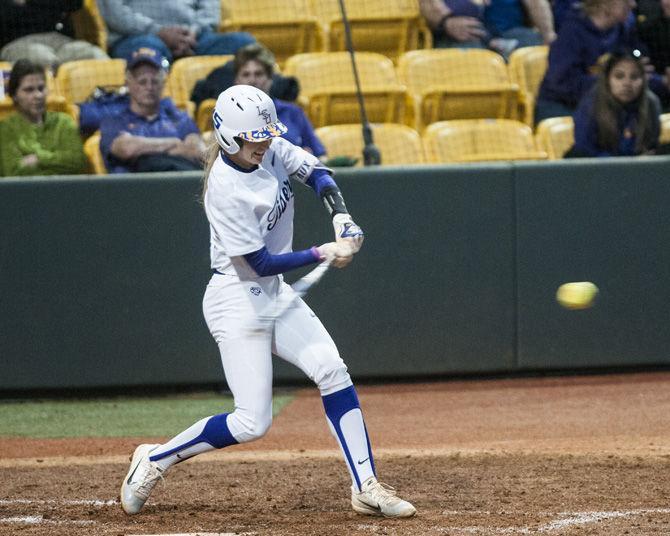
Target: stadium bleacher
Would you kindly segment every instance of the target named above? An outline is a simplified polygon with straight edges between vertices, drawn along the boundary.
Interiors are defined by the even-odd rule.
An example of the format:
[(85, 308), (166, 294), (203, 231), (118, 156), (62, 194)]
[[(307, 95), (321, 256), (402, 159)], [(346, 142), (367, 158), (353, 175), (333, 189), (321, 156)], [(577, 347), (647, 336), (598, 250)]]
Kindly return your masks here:
[[(529, 47), (515, 51), (507, 64), (501, 55), (487, 50), (431, 49), (431, 35), (420, 14), (417, 0), (385, 2), (378, 0), (349, 0), (346, 5), (355, 51), (355, 59), (366, 110), (376, 142), (382, 149), (382, 164), (419, 164), (427, 162), (470, 162), (493, 159), (561, 158), (572, 138), (571, 127), (566, 120), (545, 123), (532, 133), (534, 98), (547, 65), (547, 46)], [(248, 30), (273, 51), (282, 74), (296, 77), (301, 86), (299, 101), (331, 155), (359, 156), (362, 149), (361, 118), (350, 54), (346, 50), (344, 20), (337, 0), (262, 0), (261, 7), (237, 0), (221, 0), (220, 30)], [(115, 87), (124, 84), (124, 60), (82, 60), (62, 64), (48, 81), (50, 91), (49, 110), (65, 111), (77, 119), (79, 104), (87, 100), (97, 87)], [(197, 80), (230, 60), (232, 56), (195, 56), (174, 61), (164, 92), (195, 119), (202, 132), (210, 131), (213, 100), (204, 101), (198, 109), (189, 97)], [(76, 36), (106, 48), (107, 31), (94, 0), (85, 0), (83, 8), (72, 17)], [(83, 141), (94, 173), (105, 173), (94, 147), (97, 135)], [(0, 99), (0, 118), (12, 112), (11, 98)], [(663, 139), (670, 140), (670, 121), (665, 117)], [(8, 71), (12, 64), (0, 63), (0, 71)], [(484, 154), (476, 147), (488, 145)], [(509, 143), (496, 142), (499, 135)], [(444, 151), (445, 139), (451, 147)]]

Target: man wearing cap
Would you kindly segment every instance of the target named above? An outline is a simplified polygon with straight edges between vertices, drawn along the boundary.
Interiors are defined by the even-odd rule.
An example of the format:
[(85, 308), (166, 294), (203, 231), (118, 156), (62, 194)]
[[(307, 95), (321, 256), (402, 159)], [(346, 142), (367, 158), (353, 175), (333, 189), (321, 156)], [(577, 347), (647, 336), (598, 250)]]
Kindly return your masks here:
[(128, 59), (133, 51), (141, 47), (152, 47), (170, 61), (177, 58), (196, 55), (221, 55), (234, 54), (238, 48), (255, 41), (253, 36), (245, 32), (217, 32), (222, 10), (220, 0), (98, 0), (99, 9), (109, 31), (108, 46), (111, 56)]
[(153, 171), (176, 171), (202, 169), (201, 156), (204, 149), (204, 144), (196, 125), (186, 113), (177, 109), (170, 99), (161, 99), (168, 62), (153, 49), (138, 49), (127, 62), (126, 79), (129, 97), (128, 107), (117, 115), (106, 117), (101, 124), (101, 150), (108, 172), (115, 173)]

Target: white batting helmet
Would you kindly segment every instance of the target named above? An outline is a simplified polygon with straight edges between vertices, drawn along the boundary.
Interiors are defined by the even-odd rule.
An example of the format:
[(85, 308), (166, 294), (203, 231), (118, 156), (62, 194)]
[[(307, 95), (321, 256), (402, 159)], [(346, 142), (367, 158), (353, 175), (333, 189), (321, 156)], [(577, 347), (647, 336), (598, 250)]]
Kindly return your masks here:
[(231, 154), (237, 153), (241, 146), (233, 139), (237, 137), (250, 142), (258, 142), (283, 135), (288, 130), (286, 126), (278, 120), (275, 106), (271, 98), (264, 92), (252, 86), (246, 85), (234, 85), (222, 92), (218, 97), (213, 114), (214, 133), (219, 145), (227, 152)]

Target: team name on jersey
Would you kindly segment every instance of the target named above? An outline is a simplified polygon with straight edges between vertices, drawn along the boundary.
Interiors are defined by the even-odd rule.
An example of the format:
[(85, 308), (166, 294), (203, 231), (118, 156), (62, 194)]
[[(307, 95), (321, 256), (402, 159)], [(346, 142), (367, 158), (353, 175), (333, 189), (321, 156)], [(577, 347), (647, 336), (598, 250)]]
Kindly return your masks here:
[(292, 178), (297, 180), (303, 183), (305, 183), (314, 166), (308, 162), (309, 161), (304, 160), (297, 170), (291, 175)]
[(278, 189), (277, 197), (274, 206), (267, 215), (267, 230), (270, 231), (274, 228), (287, 208), (291, 199), (294, 195), (290, 180), (286, 179)]

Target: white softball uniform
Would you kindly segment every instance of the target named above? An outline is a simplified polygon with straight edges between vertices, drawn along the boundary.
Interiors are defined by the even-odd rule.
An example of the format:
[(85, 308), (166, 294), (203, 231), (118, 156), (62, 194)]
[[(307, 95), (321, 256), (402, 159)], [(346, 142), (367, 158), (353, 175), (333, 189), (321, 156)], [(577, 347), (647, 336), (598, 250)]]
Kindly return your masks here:
[(292, 249), (294, 198), (291, 179), (304, 183), (320, 161), (302, 149), (281, 138), (274, 138), (258, 169), (247, 172), (226, 161), (219, 155), (209, 175), (205, 199), (205, 209), (210, 223), (211, 239), (211, 266), (215, 272), (208, 285), (203, 300), (203, 311), (208, 326), (219, 348), (227, 383), (234, 397), (234, 412), (204, 418), (151, 452), (151, 459), (163, 469), (197, 454), (232, 444), (251, 441), (264, 435), (272, 422), (272, 353), (296, 366), (315, 382), (321, 393), (329, 427), (341, 448), (355, 489), (360, 490), (362, 482), (374, 475), (373, 457), (363, 418), (351, 379), (332, 339), (320, 321), (302, 299), (296, 298), (287, 310), (274, 320), (264, 320), (269, 306), (285, 292), (293, 292), (280, 276), (259, 277), (243, 256), (266, 247), (270, 254), (289, 253)]
[(271, 423), (272, 407), (272, 371), (271, 352), (300, 368), (319, 388), (322, 394), (329, 394), (352, 384), (333, 341), (317, 317), (300, 298), (274, 324), (258, 320), (258, 314), (283, 292), (292, 292), (281, 276), (258, 277), (242, 256), (265, 247), (271, 255), (292, 251), (294, 197), (291, 179), (304, 183), (319, 161), (312, 155), (281, 138), (274, 138), (259, 167), (251, 172), (234, 169), (219, 157), (212, 168), (205, 197), (205, 209), (210, 222), (212, 268), (220, 272), (214, 274), (207, 288), (203, 302), (203, 312), (209, 328), (219, 346), (227, 382), (235, 398), (236, 409), (227, 420), (232, 435), (240, 442), (252, 440), (263, 435)]

